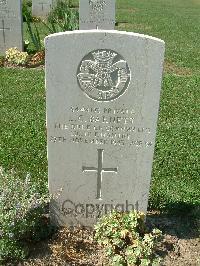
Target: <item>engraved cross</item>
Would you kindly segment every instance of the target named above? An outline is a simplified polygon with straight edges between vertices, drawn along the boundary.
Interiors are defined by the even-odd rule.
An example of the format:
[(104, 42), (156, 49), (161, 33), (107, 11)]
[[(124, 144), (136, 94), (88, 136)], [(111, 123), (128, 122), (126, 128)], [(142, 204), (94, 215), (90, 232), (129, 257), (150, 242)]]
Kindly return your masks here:
[[(44, 5), (50, 5), (47, 3), (40, 3), (38, 4), (42, 5), (42, 11), (44, 11)], [(51, 5), (50, 6), (51, 8)]]
[(2, 19), (2, 28), (0, 28), (1, 32), (2, 30), (4, 43), (5, 45), (5, 30), (10, 30), (10, 28), (5, 28), (4, 19)]
[(103, 149), (97, 149), (98, 153), (98, 166), (96, 167), (89, 167), (83, 166), (82, 169), (83, 172), (90, 171), (98, 172), (97, 173), (97, 199), (102, 199), (102, 188), (101, 190), (102, 184), (102, 174), (105, 172), (113, 172), (117, 173), (118, 171), (118, 169), (116, 168), (103, 168)]

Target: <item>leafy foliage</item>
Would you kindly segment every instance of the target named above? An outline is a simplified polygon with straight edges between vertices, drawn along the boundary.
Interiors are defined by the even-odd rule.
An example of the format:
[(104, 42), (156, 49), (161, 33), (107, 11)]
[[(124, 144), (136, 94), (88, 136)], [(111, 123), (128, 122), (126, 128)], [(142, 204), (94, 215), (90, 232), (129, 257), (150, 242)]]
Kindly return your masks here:
[(107, 216), (102, 217), (99, 222), (95, 227), (96, 232), (95, 237), (97, 239), (98, 243), (102, 245), (105, 249), (106, 254), (109, 259), (111, 265), (116, 266), (145, 265), (159, 265), (160, 259), (155, 253), (158, 244), (162, 238), (162, 233), (159, 229), (154, 229), (151, 233), (147, 233), (147, 230), (144, 223), (145, 219), (145, 216), (142, 212), (132, 211), (128, 213), (120, 213), (114, 212)]
[(70, 1), (58, 1), (57, 5), (48, 16), (48, 23), (43, 22), (43, 23), (50, 33), (53, 33), (66, 31), (70, 31), (78, 29), (78, 12), (70, 7), (71, 4)]
[(32, 7), (32, 0), (23, 0), (23, 5), (25, 5), (29, 7)]
[(49, 201), (49, 197), (47, 193), (42, 195), (38, 193), (38, 189), (34, 182), (32, 182), (29, 174), (27, 174), (26, 179), (23, 180), (15, 176), (14, 172), (6, 173), (1, 167), (0, 172), (0, 263), (9, 260), (23, 259), (27, 256), (28, 252), (26, 241), (37, 240), (44, 238), (51, 232), (51, 228), (48, 224), (48, 220), (44, 216), (46, 206)]
[(32, 21), (32, 14), (31, 10), (32, 2), (29, 0), (23, 0), (22, 7), (22, 9), (23, 21), (27, 21), (27, 19), (30, 21)]
[[(57, 5), (50, 13), (47, 20), (44, 21), (39, 18), (32, 17), (29, 13), (29, 9), (27, 5), (24, 5), (23, 10), (24, 21), (26, 21), (27, 27), (27, 32), (30, 38), (30, 45), (26, 48), (29, 53), (44, 51), (44, 44), (43, 40), (41, 40), (42, 29), (39, 24), (43, 25), (43, 30), (46, 29), (46, 34), (44, 35), (52, 34), (57, 32), (70, 31), (77, 29), (78, 29), (78, 12), (71, 8), (70, 7), (71, 4), (70, 1), (58, 1)], [(34, 49), (32, 47), (33, 45)]]
[(26, 20), (27, 24), (27, 30), (30, 37), (33, 45), (34, 45), (35, 49), (35, 51), (39, 52), (40, 51), (44, 50), (44, 42), (41, 40), (38, 28), (35, 22), (30, 23), (32, 22), (31, 21), (29, 17), (25, 15)]

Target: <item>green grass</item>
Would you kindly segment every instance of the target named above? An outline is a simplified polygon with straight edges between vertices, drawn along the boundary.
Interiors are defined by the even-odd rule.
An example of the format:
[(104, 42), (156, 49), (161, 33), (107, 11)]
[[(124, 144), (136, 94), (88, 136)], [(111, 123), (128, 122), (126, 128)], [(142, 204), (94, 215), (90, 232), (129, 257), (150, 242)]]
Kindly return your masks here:
[(133, 31), (150, 35), (163, 39), (166, 43), (166, 57), (169, 61), (174, 62), (179, 66), (190, 68), (199, 72), (200, 52), (199, 31), (200, 33), (200, 1), (196, 0), (142, 0), (138, 1), (134, 0), (126, 1), (128, 0), (119, 0), (117, 3), (117, 20), (128, 22), (118, 26), (117, 29), (122, 30)]
[(44, 72), (37, 70), (25, 70), (27, 69), (16, 70), (6, 69), (0, 68), (0, 81), (1, 109), (0, 123), (1, 127), (0, 136), (0, 165), (7, 169), (14, 169), (21, 176), (25, 176), (28, 172), (35, 180), (47, 181), (47, 168), (45, 126), (45, 102), (44, 79)]
[(160, 208), (166, 207), (169, 209), (179, 209), (192, 206), (196, 206), (200, 204), (200, 198), (199, 196), (200, 186), (199, 171), (200, 173), (199, 160), (199, 152), (200, 148), (199, 141), (200, 137), (199, 130), (200, 123), (198, 114), (199, 102), (199, 91), (200, 77), (195, 76), (189, 77), (179, 77), (171, 75), (165, 75), (163, 82), (163, 88), (161, 100), (155, 155), (153, 171), (153, 178), (150, 201), (153, 208), (161, 207)]
[[(166, 43), (166, 61), (173, 67), (164, 74), (159, 117), (154, 163), (153, 168), (150, 201), (150, 208), (182, 209), (200, 204), (200, 199), (199, 195), (200, 187), (198, 158), (199, 154), (199, 106), (200, 72), (199, 68), (200, 56), (199, 34), (200, 30), (200, 3), (196, 0), (142, 0), (138, 1), (132, 0), (118, 0), (117, 5), (117, 18), (120, 23), (116, 29), (143, 33), (163, 39)], [(0, 123), (1, 127), (0, 136), (0, 165), (7, 169), (13, 168), (19, 175), (24, 176), (29, 172), (37, 182), (47, 182), (46, 136), (45, 123), (45, 103), (44, 74), (43, 70), (6, 69), (0, 68), (0, 88), (1, 110)], [(43, 38), (45, 29), (38, 23)]]

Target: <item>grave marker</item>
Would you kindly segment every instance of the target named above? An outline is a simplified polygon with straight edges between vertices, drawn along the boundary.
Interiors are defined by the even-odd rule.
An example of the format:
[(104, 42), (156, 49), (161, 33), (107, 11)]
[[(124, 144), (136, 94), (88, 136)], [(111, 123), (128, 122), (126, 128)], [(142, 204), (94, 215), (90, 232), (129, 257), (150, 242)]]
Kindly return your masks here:
[(47, 17), (50, 12), (55, 4), (57, 2), (54, 0), (32, 0), (32, 15), (38, 17)]
[(12, 47), (16, 47), (20, 50), (23, 50), (22, 26), (22, 20), (21, 1), (19, 0), (0, 0), (0, 54), (4, 54), (6, 50)]
[(113, 30), (115, 26), (115, 0), (80, 0), (79, 7), (79, 26), (80, 30), (96, 29), (100, 29)]
[(108, 213), (112, 210), (125, 211), (136, 209), (146, 212), (147, 207), (157, 123), (164, 51), (164, 42), (155, 38), (138, 34), (114, 31), (95, 30), (58, 33), (45, 38), (46, 54), (47, 121), (48, 158), (49, 188), (51, 193), (55, 194), (62, 188), (62, 192), (59, 198), (52, 203), (52, 215), (55, 221), (61, 224), (74, 225), (80, 224), (88, 226), (93, 225), (101, 215)]

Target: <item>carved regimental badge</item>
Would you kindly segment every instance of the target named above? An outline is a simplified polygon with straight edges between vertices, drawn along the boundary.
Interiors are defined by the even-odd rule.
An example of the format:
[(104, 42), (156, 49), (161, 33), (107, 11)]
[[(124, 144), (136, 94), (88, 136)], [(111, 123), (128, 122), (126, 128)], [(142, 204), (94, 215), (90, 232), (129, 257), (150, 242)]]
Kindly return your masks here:
[(0, 4), (7, 4), (7, 0), (0, 0)]
[(106, 5), (106, 2), (104, 0), (98, 1), (100, 0), (89, 0), (89, 5), (90, 5), (92, 10), (98, 11), (102, 11)]
[(86, 55), (82, 60), (78, 68), (77, 73), (77, 77), (80, 88), (85, 92), (87, 96), (94, 100), (101, 101), (110, 101), (115, 99), (122, 95), (128, 87), (130, 82), (130, 70), (128, 65), (124, 58), (116, 52), (106, 49), (99, 49), (101, 50), (96, 50)]

